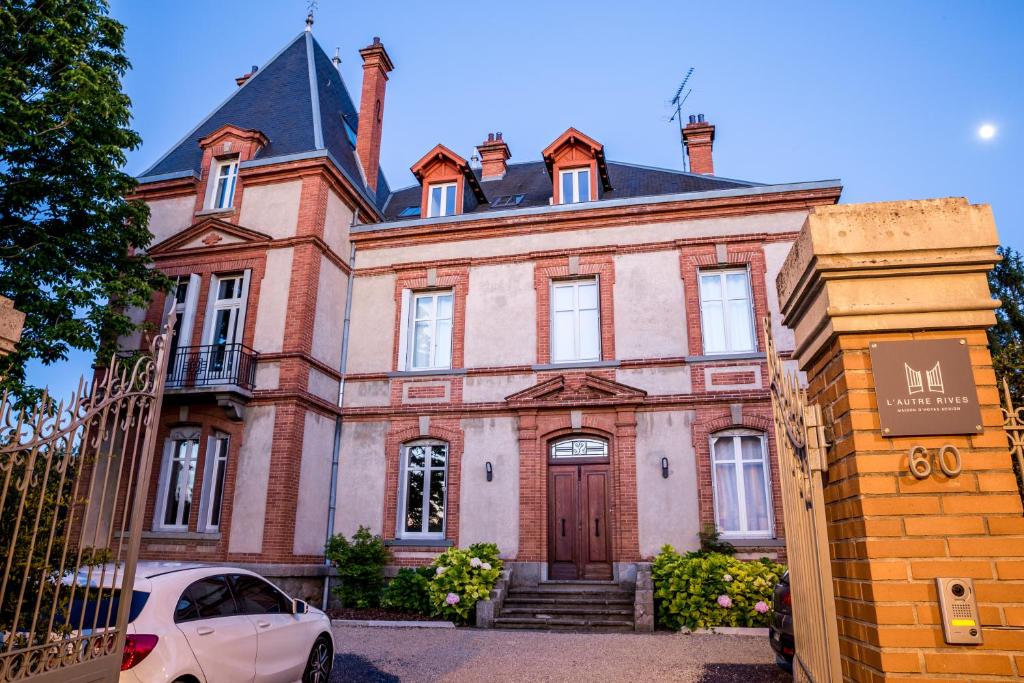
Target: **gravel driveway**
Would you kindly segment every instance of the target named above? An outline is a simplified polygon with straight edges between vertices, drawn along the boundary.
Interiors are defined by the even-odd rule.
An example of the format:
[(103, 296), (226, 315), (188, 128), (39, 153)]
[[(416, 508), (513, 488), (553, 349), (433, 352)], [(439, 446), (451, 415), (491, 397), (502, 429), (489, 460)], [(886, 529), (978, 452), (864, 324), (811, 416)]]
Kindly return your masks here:
[(649, 635), (619, 634), (584, 634), (458, 629), (363, 628), (335, 626), (334, 633), (338, 647), (332, 683), (418, 683), (431, 681), (473, 682), (493, 680), (538, 681), (620, 681), (642, 683), (653, 681), (682, 681), (696, 683), (791, 683), (792, 677), (777, 670), (767, 638), (718, 635), (686, 635), (663, 633)]

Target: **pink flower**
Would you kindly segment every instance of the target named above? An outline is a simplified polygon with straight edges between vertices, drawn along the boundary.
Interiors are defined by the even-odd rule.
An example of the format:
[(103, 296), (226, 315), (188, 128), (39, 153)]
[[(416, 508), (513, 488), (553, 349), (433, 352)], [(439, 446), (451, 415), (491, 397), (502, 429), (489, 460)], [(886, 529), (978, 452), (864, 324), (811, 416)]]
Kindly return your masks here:
[(724, 608), (729, 608), (733, 605), (731, 598), (727, 595), (723, 594), (718, 597), (717, 601), (718, 605)]
[(445, 602), (450, 606), (454, 606), (460, 602), (460, 596), (454, 593), (449, 592), (447, 596)]
[(754, 608), (758, 613), (763, 614), (767, 613), (770, 609), (769, 605), (764, 601), (760, 601), (755, 604)]

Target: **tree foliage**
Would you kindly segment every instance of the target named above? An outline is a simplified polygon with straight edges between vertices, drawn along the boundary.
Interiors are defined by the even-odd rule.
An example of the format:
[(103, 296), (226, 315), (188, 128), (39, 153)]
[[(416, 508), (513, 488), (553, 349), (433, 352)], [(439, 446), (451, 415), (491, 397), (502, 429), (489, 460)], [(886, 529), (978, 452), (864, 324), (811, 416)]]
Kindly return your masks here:
[(993, 358), (993, 364), (998, 377), (1008, 382), (1016, 405), (1021, 405), (1024, 400), (1024, 256), (1018, 251), (1010, 247), (1001, 247), (997, 250), (1002, 259), (989, 274), (989, 282), (992, 294), (1003, 303), (996, 313), (997, 323), (989, 331), (988, 336)]
[(127, 151), (139, 147), (140, 138), (130, 127), (130, 99), (121, 91), (121, 79), (130, 65), (123, 51), (124, 26), (109, 16), (105, 0), (6, 0), (0, 4), (0, 292), (27, 316), (18, 351), (0, 360), (0, 382), (19, 393), (25, 394), (25, 362), (35, 357), (47, 364), (65, 359), (70, 348), (108, 353), (118, 336), (130, 333), (136, 326), (124, 312), (129, 307), (146, 307), (154, 290), (167, 287), (167, 279), (148, 266), (149, 260), (139, 251), (151, 243), (146, 204), (123, 198), (135, 188), (135, 179), (122, 171)]

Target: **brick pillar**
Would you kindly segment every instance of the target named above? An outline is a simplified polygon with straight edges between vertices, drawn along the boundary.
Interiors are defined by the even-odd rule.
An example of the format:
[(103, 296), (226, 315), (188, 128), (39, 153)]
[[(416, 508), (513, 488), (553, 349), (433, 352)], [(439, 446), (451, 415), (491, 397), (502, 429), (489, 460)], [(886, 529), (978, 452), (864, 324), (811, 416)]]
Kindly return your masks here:
[[(1024, 676), (1024, 529), (1021, 502), (1011, 464), (985, 332), (995, 319), (985, 274), (998, 259), (994, 249), (999, 242), (989, 207), (959, 199), (813, 208), (777, 280), (785, 324), (796, 332), (795, 358), (807, 373), (809, 399), (819, 404), (833, 431), (825, 499), (844, 679), (852, 681), (994, 680)], [(960, 339), (969, 352), (968, 387), (973, 376), (982, 425), (974, 434), (951, 428), (951, 419), (937, 427), (961, 433), (895, 437), (884, 433), (877, 404), (888, 396), (878, 391), (871, 345), (894, 340), (931, 340)], [(973, 578), (984, 641), (982, 645), (948, 645), (941, 625), (935, 577)], [(957, 447), (963, 459), (959, 476), (945, 475), (933, 455), (946, 444)], [(933, 464), (931, 475), (921, 479), (910, 472), (910, 452), (919, 445)]]
[(20, 340), (25, 314), (13, 308), (13, 301), (0, 296), (0, 356), (13, 352), (16, 343)]

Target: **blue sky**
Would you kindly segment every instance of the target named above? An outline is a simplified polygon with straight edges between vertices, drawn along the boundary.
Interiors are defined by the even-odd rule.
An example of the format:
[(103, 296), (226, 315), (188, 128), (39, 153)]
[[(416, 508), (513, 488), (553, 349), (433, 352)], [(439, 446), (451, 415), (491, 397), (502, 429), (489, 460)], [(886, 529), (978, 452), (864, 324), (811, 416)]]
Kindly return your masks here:
[[(846, 202), (957, 196), (992, 204), (1003, 242), (1024, 250), (1024, 202), (1020, 202), (1024, 153), (1024, 2), (662, 2), (646, 1), (385, 2), (361, 3), (320, 0), (313, 34), (330, 55), (340, 46), (343, 77), (357, 100), (362, 74), (358, 50), (379, 34), (396, 66), (389, 82), (385, 106), (382, 165), (393, 188), (413, 184), (409, 166), (439, 141), (467, 157), (489, 131), (502, 131), (515, 161), (535, 160), (546, 145), (571, 124), (605, 144), (608, 159), (681, 169), (682, 156), (669, 102), (687, 68), (695, 67), (687, 113), (703, 112), (716, 126), (715, 167), (718, 175), (770, 183), (841, 178)], [(263, 0), (204, 2), (112, 0), (112, 14), (127, 26), (127, 53), (134, 66), (124, 85), (134, 104), (134, 125), (144, 139), (143, 147), (129, 156), (128, 172), (142, 172), (234, 90), (233, 78), (266, 61), (302, 30), (307, 4), (304, 0)], [(89, 363), (85, 354), (75, 354), (68, 364), (29, 370), (33, 382), (66, 388)], [(997, 126), (997, 136), (984, 142), (976, 134), (982, 122)]]

